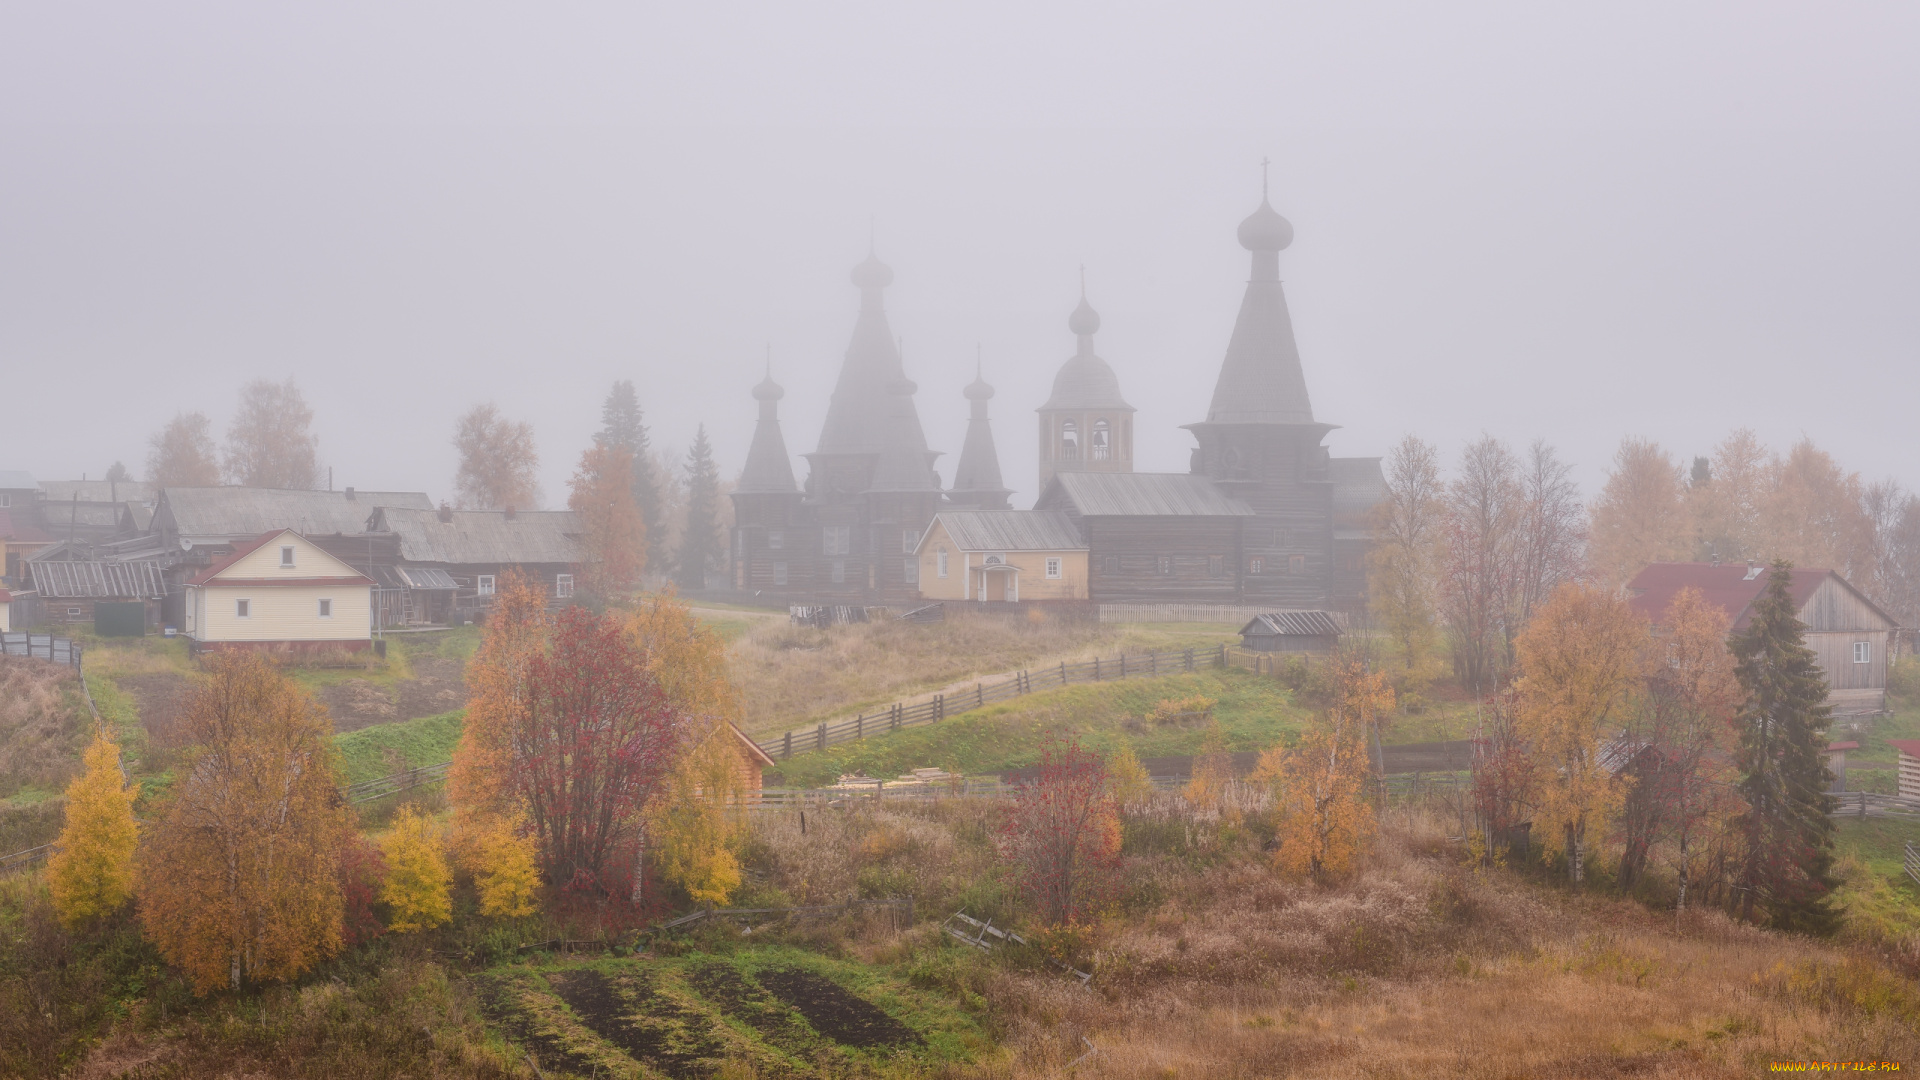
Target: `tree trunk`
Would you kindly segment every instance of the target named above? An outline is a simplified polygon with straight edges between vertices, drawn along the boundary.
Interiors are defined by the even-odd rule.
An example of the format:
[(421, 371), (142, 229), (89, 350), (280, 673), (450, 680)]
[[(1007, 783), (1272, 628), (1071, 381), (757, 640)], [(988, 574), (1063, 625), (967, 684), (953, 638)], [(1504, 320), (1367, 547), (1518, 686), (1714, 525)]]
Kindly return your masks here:
[(1577, 885), (1584, 882), (1584, 850), (1583, 829), (1572, 823), (1568, 823), (1567, 830), (1570, 883)]

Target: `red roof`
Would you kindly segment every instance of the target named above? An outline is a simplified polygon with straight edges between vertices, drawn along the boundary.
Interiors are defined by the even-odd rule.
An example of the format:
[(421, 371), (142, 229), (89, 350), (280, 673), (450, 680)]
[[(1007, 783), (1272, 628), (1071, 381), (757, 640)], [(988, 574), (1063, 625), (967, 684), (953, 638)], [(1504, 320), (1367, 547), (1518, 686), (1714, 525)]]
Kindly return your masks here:
[(1920, 758), (1920, 740), (1888, 740), (1889, 745), (1898, 751), (1911, 757)]
[[(237, 544), (229, 555), (215, 561), (188, 581), (187, 585), (204, 585), (212, 583), (212, 579), (244, 557), (283, 535), (300, 536), (291, 529), (281, 529), (268, 532), (252, 540)], [(345, 585), (374, 584), (371, 579), (357, 573), (350, 576), (340, 577), (285, 579), (237, 579), (219, 582), (224, 585), (234, 585), (246, 587), (288, 585)]]
[[(1751, 604), (1767, 589), (1771, 569), (1762, 565), (1757, 574), (1749, 575), (1754, 568), (1742, 563), (1654, 563), (1642, 570), (1628, 585), (1631, 606), (1655, 624), (1663, 622), (1668, 607), (1679, 592), (1688, 587), (1698, 589), (1707, 599), (1729, 613), (1732, 631), (1743, 629), (1750, 617)], [(1802, 608), (1832, 571), (1824, 569), (1791, 569), (1789, 591), (1797, 610)]]
[(34, 526), (13, 521), (11, 509), (0, 509), (0, 540), (9, 540), (26, 543), (38, 542), (43, 543), (52, 543), (55, 538)]

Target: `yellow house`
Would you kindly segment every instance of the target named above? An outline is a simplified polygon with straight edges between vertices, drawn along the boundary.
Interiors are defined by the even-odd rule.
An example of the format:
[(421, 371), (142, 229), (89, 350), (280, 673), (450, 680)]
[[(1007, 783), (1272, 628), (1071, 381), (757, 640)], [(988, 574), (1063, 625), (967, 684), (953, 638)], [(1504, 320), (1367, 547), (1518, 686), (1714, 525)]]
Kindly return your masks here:
[(184, 632), (201, 649), (253, 648), (280, 651), (302, 651), (322, 648), (363, 649), (370, 644), (372, 580), (290, 529), (282, 529), (234, 546), (234, 551), (191, 578), (186, 586)]
[(916, 548), (920, 592), (925, 599), (971, 601), (1023, 601), (1084, 600), (1088, 598), (1088, 548), (1068, 514), (1058, 511), (955, 511), (938, 513)]

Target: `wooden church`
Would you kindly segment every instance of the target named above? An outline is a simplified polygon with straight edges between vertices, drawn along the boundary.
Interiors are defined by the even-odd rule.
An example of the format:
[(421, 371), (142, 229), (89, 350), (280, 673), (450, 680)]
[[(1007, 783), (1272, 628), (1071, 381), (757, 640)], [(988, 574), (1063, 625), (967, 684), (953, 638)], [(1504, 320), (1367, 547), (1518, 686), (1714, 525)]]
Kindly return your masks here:
[[(951, 565), (953, 553), (922, 549), (957, 530), (929, 529), (942, 511), (969, 512), (969, 532), (1017, 536), (1047, 532), (1025, 528), (1020, 515), (1042, 514), (1053, 532), (1063, 516), (1085, 547), (1084, 600), (1363, 610), (1370, 513), (1385, 492), (1379, 458), (1334, 458), (1323, 441), (1336, 426), (1315, 420), (1278, 270), (1294, 230), (1263, 195), (1261, 206), (1239, 225), (1238, 241), (1250, 253), (1252, 270), (1205, 420), (1186, 425), (1196, 441), (1187, 473), (1139, 473), (1133, 469), (1133, 414), (1113, 370), (1094, 350), (1100, 319), (1083, 294), (1067, 323), (1077, 342), (1038, 412), (1040, 495), (1032, 511), (1010, 510), (987, 413), (994, 390), (978, 377), (966, 390), (972, 413), (952, 486), (942, 487), (882, 301), (893, 272), (871, 255), (852, 274), (862, 298), (860, 312), (804, 486), (796, 483), (776, 411), (783, 391), (769, 377), (753, 389), (761, 414), (734, 502), (732, 586), (782, 603), (899, 604), (922, 599), (922, 572)], [(983, 514), (1011, 515), (997, 530)]]

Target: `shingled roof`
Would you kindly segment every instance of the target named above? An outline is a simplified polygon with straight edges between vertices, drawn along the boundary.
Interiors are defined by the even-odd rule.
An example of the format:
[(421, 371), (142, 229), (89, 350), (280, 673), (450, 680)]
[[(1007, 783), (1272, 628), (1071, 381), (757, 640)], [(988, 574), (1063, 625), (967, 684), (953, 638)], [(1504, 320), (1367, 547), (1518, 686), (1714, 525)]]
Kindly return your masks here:
[(573, 511), (515, 511), (510, 519), (505, 511), (445, 511), (446, 522), (434, 511), (403, 507), (380, 508), (372, 520), (374, 531), (389, 531), (397, 536), (403, 562), (454, 565), (575, 564), (585, 559), (578, 537), (581, 527)]
[(871, 255), (853, 271), (852, 281), (862, 292), (860, 313), (830, 402), (816, 454), (875, 454), (873, 489), (892, 491), (938, 490), (939, 484), (913, 399), (917, 386), (906, 377), (902, 358), (887, 319), (882, 292), (893, 280), (893, 271)]
[(1208, 477), (1186, 474), (1118, 473), (1090, 473), (1068, 472), (1055, 475), (1035, 509), (1076, 510), (1081, 516), (1173, 516), (1240, 517), (1254, 516), (1255, 511), (1245, 503), (1226, 494)]
[(423, 492), (356, 491), (351, 498), (344, 492), (238, 487), (164, 487), (155, 518), (168, 519), (173, 535), (194, 544), (230, 543), (280, 529), (290, 529), (306, 537), (365, 532), (369, 516), (378, 507), (407, 507), (431, 511), (434, 505)]
[(1239, 240), (1251, 253), (1252, 271), (1221, 368), (1207, 417), (1207, 423), (1258, 423), (1311, 424), (1314, 420), (1291, 319), (1278, 269), (1278, 253), (1291, 242), (1292, 226), (1271, 208), (1264, 192), (1261, 206), (1240, 225)]

